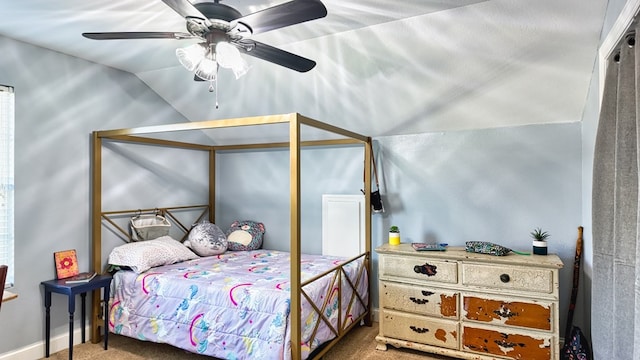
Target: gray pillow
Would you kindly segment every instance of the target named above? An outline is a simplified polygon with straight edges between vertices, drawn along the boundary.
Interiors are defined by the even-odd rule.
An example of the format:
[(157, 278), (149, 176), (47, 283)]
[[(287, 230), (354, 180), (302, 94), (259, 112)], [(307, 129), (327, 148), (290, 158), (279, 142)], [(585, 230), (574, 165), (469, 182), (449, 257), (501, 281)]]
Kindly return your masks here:
[(216, 255), (224, 253), (227, 249), (228, 243), (227, 238), (223, 231), (215, 224), (205, 221), (198, 224), (192, 228), (188, 236), (188, 246), (197, 254), (203, 257)]

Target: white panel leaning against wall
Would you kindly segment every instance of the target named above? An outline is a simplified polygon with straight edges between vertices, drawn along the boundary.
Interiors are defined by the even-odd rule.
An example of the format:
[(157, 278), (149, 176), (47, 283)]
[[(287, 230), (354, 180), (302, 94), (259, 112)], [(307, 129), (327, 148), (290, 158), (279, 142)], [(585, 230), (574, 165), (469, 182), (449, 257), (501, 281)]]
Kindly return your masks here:
[(15, 99), (14, 88), (10, 86), (0, 85), (0, 264), (5, 264), (9, 266), (9, 272), (7, 276), (7, 285), (12, 287), (14, 276), (14, 165), (14, 113)]

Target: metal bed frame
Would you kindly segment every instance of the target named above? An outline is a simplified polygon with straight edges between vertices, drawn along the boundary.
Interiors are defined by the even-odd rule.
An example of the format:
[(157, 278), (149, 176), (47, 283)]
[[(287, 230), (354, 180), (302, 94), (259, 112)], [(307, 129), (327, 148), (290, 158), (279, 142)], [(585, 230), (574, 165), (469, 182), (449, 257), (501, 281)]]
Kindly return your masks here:
[[(301, 287), (312, 280), (301, 283), (300, 264), (301, 209), (300, 204), (301, 179), (300, 172), (300, 149), (305, 146), (316, 146), (363, 145), (364, 161), (364, 189), (371, 189), (372, 142), (371, 138), (303, 116), (297, 113), (194, 122), (102, 131), (93, 131), (92, 136), (92, 193), (91, 202), (92, 262), (94, 270), (99, 273), (103, 272), (102, 265), (102, 223), (109, 223), (123, 233), (128, 234), (108, 219), (111, 215), (134, 213), (141, 210), (102, 211), (102, 148), (105, 141), (124, 142), (205, 151), (209, 153), (209, 191), (208, 204), (189, 206), (185, 208), (205, 207), (202, 217), (208, 212), (210, 222), (215, 222), (215, 168), (216, 152), (226, 150), (243, 150), (277, 148), (289, 147), (290, 157), (290, 252), (291, 309), (300, 309), (301, 296), (306, 296)], [(267, 124), (288, 124), (288, 142), (278, 142), (232, 145), (208, 145), (153, 138), (153, 134), (181, 131), (264, 125)], [(365, 253), (350, 260), (349, 262), (364, 256), (366, 270), (369, 277), (368, 284), (368, 300), (364, 313), (352, 324), (343, 330), (342, 326), (334, 332), (338, 335), (318, 352), (313, 354), (316, 359), (322, 356), (350, 330), (362, 320), (368, 326), (372, 325), (371, 302), (371, 207), (370, 191), (365, 191)], [(99, 291), (95, 291), (92, 296), (91, 327), (91, 338), (94, 343), (100, 341), (102, 332), (109, 329), (100, 329), (104, 312), (102, 306), (109, 306), (101, 303)], [(291, 339), (291, 351), (292, 359), (301, 359), (301, 317), (299, 311), (293, 311), (290, 315)], [(301, 136), (301, 124), (344, 137), (339, 139), (302, 141)], [(160, 209), (166, 214), (170, 215), (172, 210), (184, 208), (183, 207)], [(179, 228), (188, 233), (188, 228), (178, 222)], [(338, 269), (336, 277), (341, 275), (343, 269)]]

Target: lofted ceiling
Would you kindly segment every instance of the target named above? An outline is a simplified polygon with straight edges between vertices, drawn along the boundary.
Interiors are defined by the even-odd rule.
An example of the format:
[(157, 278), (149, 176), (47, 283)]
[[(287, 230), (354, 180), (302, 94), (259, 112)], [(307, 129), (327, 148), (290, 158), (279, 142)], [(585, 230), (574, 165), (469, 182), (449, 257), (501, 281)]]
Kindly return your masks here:
[[(155, 39), (95, 41), (80, 36), (84, 32), (149, 31), (186, 32), (184, 19), (160, 0), (0, 0), (0, 35), (132, 73), (191, 121), (296, 112), (373, 136), (546, 123), (580, 121), (593, 71), (608, 0), (322, 0), (328, 11), (328, 17), (256, 35), (254, 39), (317, 61), (317, 66), (307, 73), (300, 73), (251, 57), (245, 57), (251, 67), (248, 74), (237, 80), (229, 73), (220, 75), (218, 90), (219, 109), (215, 108), (215, 95), (209, 92), (207, 83), (197, 82), (177, 61), (175, 49), (196, 42), (192, 40)], [(282, 0), (223, 0), (224, 4), (234, 7), (245, 15), (286, 1)]]

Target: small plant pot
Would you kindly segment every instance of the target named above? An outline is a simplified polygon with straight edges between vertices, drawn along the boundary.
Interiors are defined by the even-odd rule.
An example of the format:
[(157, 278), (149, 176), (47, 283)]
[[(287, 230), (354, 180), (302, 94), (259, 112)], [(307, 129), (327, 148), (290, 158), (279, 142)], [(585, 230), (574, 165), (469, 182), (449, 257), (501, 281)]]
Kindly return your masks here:
[(547, 241), (540, 241), (534, 240), (533, 243), (533, 254), (538, 255), (547, 255)]
[(400, 233), (398, 232), (390, 232), (389, 235), (389, 244), (392, 245), (399, 245), (401, 241), (400, 240)]

